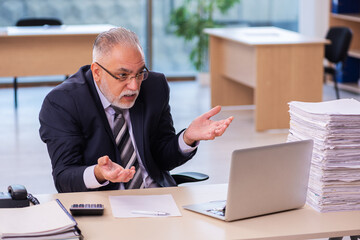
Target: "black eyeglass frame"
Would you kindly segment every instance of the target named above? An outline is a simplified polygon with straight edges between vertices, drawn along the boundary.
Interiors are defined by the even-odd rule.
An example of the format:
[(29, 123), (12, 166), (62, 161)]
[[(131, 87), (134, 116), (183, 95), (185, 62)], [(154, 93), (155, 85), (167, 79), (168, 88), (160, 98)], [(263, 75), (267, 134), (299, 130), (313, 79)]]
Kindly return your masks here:
[[(134, 79), (138, 82), (141, 82), (147, 79), (148, 75), (149, 75), (149, 71), (146, 66), (144, 66), (145, 72), (144, 69), (141, 73), (137, 73), (135, 76), (131, 76), (129, 75), (125, 80), (120, 78), (121, 77), (118, 77), (113, 74), (107, 69), (97, 62), (94, 62), (98, 65), (106, 72), (115, 79), (121, 81), (121, 82), (125, 82), (132, 78), (136, 78)], [(144, 75), (143, 79), (139, 80), (138, 81), (138, 77), (141, 75), (139, 74), (144, 74)]]

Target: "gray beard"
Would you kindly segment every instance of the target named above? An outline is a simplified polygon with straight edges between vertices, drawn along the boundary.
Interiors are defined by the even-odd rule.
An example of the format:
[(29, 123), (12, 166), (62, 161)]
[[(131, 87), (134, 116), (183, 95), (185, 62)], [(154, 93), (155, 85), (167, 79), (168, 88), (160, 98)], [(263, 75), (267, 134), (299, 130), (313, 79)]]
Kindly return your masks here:
[[(100, 85), (99, 83), (99, 88), (104, 96), (111, 104), (112, 105), (120, 109), (129, 109), (134, 105), (138, 95), (139, 91), (133, 92), (135, 91), (126, 91), (121, 93), (120, 96), (117, 97), (113, 95), (109, 89), (108, 85), (107, 85), (106, 81), (102, 81)], [(121, 99), (124, 95), (129, 94), (133, 94), (136, 93), (136, 97), (133, 102), (125, 104), (120, 102)]]

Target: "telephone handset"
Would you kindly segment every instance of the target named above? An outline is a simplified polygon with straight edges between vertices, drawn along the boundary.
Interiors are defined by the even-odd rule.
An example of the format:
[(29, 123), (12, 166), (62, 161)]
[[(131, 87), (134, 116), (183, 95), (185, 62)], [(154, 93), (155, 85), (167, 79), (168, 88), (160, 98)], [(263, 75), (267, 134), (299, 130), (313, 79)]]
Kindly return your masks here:
[(16, 184), (12, 185), (11, 184), (8, 188), (8, 191), (10, 195), (13, 200), (22, 200), (27, 199), (27, 192), (26, 188), (22, 185)]
[(15, 185), (10, 185), (8, 188), (8, 193), (6, 193), (0, 192), (0, 208), (16, 208), (29, 206), (31, 201), (34, 204), (39, 204), (39, 201), (34, 197), (30, 194), (28, 194), (26, 189), (23, 185), (17, 184), (13, 184)]

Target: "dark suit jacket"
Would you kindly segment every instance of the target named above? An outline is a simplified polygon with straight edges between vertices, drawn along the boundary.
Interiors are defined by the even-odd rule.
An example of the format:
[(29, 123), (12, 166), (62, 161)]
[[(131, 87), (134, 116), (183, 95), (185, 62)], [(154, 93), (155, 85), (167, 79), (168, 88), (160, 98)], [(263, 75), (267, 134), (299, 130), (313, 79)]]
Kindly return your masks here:
[[(46, 143), (52, 164), (55, 186), (59, 192), (87, 191), (83, 178), (83, 173), (86, 167), (96, 164), (99, 157), (108, 155), (111, 160), (119, 162), (120, 155), (102, 105), (94, 84), (90, 66), (84, 66), (75, 74), (51, 91), (44, 100), (39, 117), (41, 127), (39, 131), (42, 140)], [(149, 175), (161, 186), (175, 186), (175, 180), (170, 176), (169, 171), (189, 160), (196, 152), (184, 156), (179, 150), (178, 139), (180, 133), (176, 135), (169, 106), (169, 87), (163, 74), (151, 72), (147, 80), (142, 83), (139, 95), (134, 105), (130, 110), (130, 117), (135, 140), (140, 156)], [(119, 183), (111, 183), (106, 186), (99, 188), (99, 190), (119, 189)]]

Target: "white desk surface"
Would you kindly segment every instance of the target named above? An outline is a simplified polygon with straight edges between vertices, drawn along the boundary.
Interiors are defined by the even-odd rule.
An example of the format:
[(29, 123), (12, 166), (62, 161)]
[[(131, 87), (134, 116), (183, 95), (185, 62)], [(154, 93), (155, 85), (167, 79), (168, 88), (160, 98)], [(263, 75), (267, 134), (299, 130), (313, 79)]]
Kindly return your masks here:
[[(75, 217), (86, 239), (183, 239), (274, 239), (301, 239), (326, 238), (330, 236), (360, 235), (360, 211), (320, 213), (307, 206), (300, 209), (258, 217), (231, 222), (226, 222), (183, 209), (182, 205), (225, 199), (227, 192), (227, 184), (217, 184), (215, 185), (191, 185), (180, 187), (162, 188), (120, 191), (112, 191), (77, 193), (54, 194), (38, 195), (40, 202), (48, 201), (58, 197), (67, 209), (74, 203), (103, 203), (105, 207), (104, 215), (99, 217)], [(181, 217), (148, 218), (141, 218), (121, 219), (113, 217), (109, 200), (109, 195), (151, 195), (153, 194), (172, 194), (175, 201), (182, 215)]]
[(0, 28), (0, 36), (24, 36), (59, 35), (75, 35), (80, 34), (78, 35), (91, 34), (97, 34), (115, 27), (114, 25), (106, 24), (100, 24), (96, 25), (71, 25), (49, 26), (48, 25), (42, 26), (18, 27), (13, 26), (5, 27)]
[(275, 27), (246, 27), (242, 28), (208, 28), (203, 31), (210, 35), (241, 43), (248, 45), (255, 45), (253, 46), (262, 45), (277, 45), (300, 44), (323, 44), (328, 42), (326, 39), (310, 37), (305, 36), (298, 33), (282, 29)]

